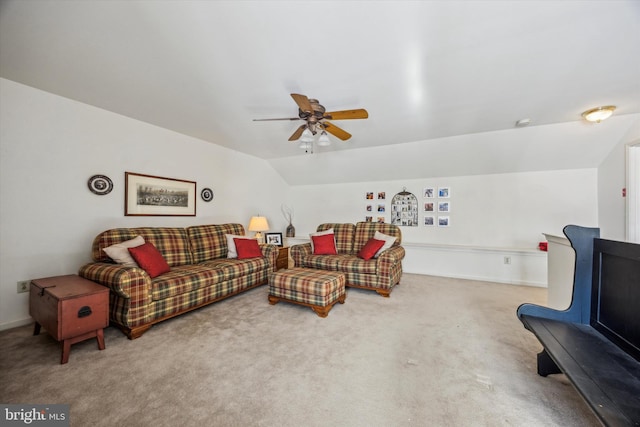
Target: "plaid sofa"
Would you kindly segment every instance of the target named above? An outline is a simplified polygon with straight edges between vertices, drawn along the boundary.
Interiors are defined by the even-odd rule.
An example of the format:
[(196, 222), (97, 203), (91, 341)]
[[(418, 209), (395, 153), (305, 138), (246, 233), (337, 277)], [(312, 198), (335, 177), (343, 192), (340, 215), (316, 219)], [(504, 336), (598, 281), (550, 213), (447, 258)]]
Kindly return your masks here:
[[(244, 235), (244, 227), (240, 224), (223, 224), (219, 225), (202, 225), (185, 228), (152, 227), (110, 229), (101, 233), (93, 240), (92, 255), (93, 262), (80, 267), (79, 275), (110, 288), (110, 321), (121, 329), (131, 339), (139, 337), (154, 324), (164, 320), (266, 283), (275, 265), (279, 249), (273, 245), (261, 245), (263, 257), (239, 260), (227, 258), (227, 244), (225, 234)], [(104, 253), (103, 248), (134, 238), (139, 235), (147, 242), (151, 242), (161, 253), (171, 268), (170, 272), (162, 274), (152, 279), (143, 269), (136, 267), (125, 267), (115, 263)]]
[[(405, 249), (400, 245), (402, 237), (399, 227), (387, 223), (359, 222), (355, 224), (324, 223), (318, 226), (317, 231), (323, 231), (333, 228), (335, 235), (337, 255), (313, 255), (310, 243), (292, 246), (289, 251), (296, 267), (302, 267), (343, 272), (346, 277), (346, 286), (375, 290), (379, 294), (388, 298), (394, 286), (398, 284), (402, 275), (402, 260), (405, 255)], [(393, 246), (381, 253), (379, 257), (366, 261), (356, 256), (360, 250), (377, 231), (397, 238)]]

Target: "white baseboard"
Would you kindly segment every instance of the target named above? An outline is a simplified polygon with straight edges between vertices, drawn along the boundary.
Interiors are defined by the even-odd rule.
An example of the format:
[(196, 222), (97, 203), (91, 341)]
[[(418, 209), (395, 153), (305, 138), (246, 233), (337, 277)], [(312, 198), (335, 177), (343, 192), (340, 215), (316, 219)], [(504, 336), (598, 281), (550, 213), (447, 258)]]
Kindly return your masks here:
[[(403, 242), (406, 254), (403, 264), (403, 271), (410, 273), (474, 280), (520, 285), (542, 287), (547, 287), (547, 253), (533, 249), (479, 247), (407, 243)], [(504, 262), (507, 257), (509, 264)]]
[(14, 321), (6, 323), (0, 324), (0, 331), (11, 329), (33, 323), (33, 319), (30, 317), (28, 318)]

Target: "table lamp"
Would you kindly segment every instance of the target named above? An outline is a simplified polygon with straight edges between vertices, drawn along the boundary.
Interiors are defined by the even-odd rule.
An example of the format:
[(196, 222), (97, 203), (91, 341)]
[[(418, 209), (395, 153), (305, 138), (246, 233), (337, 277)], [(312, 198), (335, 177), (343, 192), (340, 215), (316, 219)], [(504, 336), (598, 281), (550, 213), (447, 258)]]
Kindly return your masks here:
[(249, 231), (256, 231), (255, 237), (259, 243), (263, 243), (263, 238), (262, 231), (268, 231), (269, 227), (266, 217), (262, 216), (252, 216), (248, 228)]

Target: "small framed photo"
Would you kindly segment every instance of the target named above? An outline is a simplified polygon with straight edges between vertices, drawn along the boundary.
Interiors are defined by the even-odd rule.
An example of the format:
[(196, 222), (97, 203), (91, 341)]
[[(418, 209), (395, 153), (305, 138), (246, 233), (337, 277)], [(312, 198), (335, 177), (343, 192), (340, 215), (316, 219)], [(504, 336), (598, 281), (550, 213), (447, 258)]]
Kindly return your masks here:
[(377, 198), (380, 200), (385, 200), (386, 198), (386, 193), (384, 192), (378, 192), (378, 194)]
[(365, 222), (373, 222), (373, 217), (371, 216), (365, 216)]
[(372, 192), (366, 192), (365, 197), (366, 200), (373, 200), (374, 198), (374, 193)]
[(383, 204), (378, 204), (377, 208), (377, 212), (382, 213), (386, 212), (385, 211), (385, 205)]
[(424, 219), (424, 226), (434, 226), (435, 224), (435, 217), (433, 216), (425, 216)]
[(428, 202), (424, 203), (424, 211), (427, 212), (433, 212), (434, 210), (434, 203), (432, 202)]
[(276, 245), (282, 248), (283, 244), (283, 240), (282, 233), (265, 233), (265, 240), (266, 244), (269, 244)]
[(447, 202), (438, 202), (438, 212), (450, 212), (450, 202), (446, 201)]
[(439, 187), (438, 190), (438, 198), (450, 198), (451, 192), (451, 191), (450, 187)]
[(423, 191), (423, 198), (434, 198), (435, 196), (435, 189), (432, 187), (425, 187)]
[(449, 227), (450, 223), (449, 216), (438, 216), (438, 226), (441, 227)]
[(385, 217), (380, 216), (378, 217), (377, 218), (377, 223), (385, 223)]
[(366, 205), (366, 211), (368, 212), (372, 212), (373, 210), (373, 208), (371, 204), (367, 204), (369, 205)]

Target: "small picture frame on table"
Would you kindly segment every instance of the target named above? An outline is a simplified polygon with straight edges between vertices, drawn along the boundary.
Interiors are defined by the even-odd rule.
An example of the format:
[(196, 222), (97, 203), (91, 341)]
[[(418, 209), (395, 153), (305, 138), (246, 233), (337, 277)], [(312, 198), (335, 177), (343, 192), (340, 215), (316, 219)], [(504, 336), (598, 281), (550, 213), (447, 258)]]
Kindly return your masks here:
[(270, 244), (280, 246), (278, 247), (283, 247), (283, 240), (282, 233), (265, 233), (265, 240), (266, 244)]

